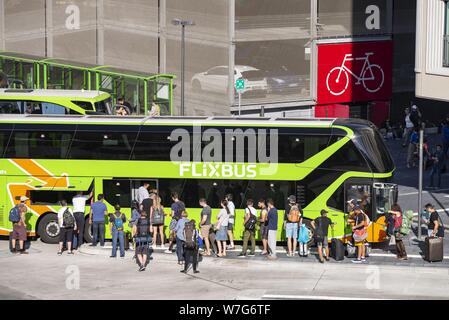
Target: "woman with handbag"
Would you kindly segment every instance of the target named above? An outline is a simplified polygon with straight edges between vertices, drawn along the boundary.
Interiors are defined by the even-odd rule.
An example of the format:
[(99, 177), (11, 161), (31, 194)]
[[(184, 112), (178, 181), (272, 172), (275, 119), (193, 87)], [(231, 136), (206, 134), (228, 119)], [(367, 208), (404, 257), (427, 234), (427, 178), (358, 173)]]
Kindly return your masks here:
[(401, 207), (397, 204), (394, 204), (388, 212), (393, 218), (394, 222), (394, 234), (396, 245), (397, 258), (401, 260), (407, 260), (407, 255), (406, 251), (405, 246), (403, 243), (402, 238), (403, 237), (400, 231), (401, 229), (403, 217), (402, 215), (402, 211)]
[(354, 263), (361, 263), (366, 262), (365, 253), (366, 248), (365, 247), (365, 241), (368, 236), (367, 229), (367, 220), (365, 215), (360, 207), (356, 206), (354, 209), (354, 215), (353, 217), (354, 225), (352, 229), (353, 231), (353, 237), (355, 244), (357, 248), (358, 255), (357, 259), (351, 261)]
[(227, 200), (222, 200), (221, 203), (222, 208), (219, 213), (217, 217), (218, 221), (215, 228), (217, 230), (216, 233), (216, 238), (218, 249), (219, 253), (218, 251), (217, 257), (222, 257), (226, 256), (226, 248), (227, 234), (230, 211), (228, 207), (228, 203)]

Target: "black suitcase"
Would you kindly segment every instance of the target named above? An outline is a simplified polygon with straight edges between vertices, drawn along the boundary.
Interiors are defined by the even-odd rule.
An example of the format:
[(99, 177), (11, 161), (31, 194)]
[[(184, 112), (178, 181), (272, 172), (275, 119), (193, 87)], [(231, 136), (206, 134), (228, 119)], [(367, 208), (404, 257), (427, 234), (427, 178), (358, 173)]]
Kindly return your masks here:
[[(24, 240), (24, 246), (25, 250), (29, 250), (30, 248), (31, 242), (28, 238), (25, 242)], [(10, 232), (9, 237), (9, 249), (11, 253), (13, 248), (12, 245), (12, 232)], [(20, 247), (19, 240), (16, 240), (16, 251), (19, 251), (20, 249)]]
[(345, 252), (345, 247), (342, 241), (338, 239), (334, 238), (331, 241), (331, 254), (330, 252), (331, 257), (337, 261), (339, 261), (344, 260)]
[(425, 242), (425, 260), (429, 262), (436, 262), (443, 261), (443, 240), (442, 238), (432, 237), (426, 237)]

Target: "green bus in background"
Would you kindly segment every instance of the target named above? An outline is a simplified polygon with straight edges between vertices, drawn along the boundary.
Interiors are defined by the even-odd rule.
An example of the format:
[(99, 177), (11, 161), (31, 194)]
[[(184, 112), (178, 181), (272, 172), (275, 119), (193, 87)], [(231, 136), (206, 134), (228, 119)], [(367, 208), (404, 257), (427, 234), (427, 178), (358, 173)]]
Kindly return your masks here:
[[(22, 195), (27, 195), (29, 211), (27, 220), (29, 235), (40, 237), (44, 242), (57, 243), (59, 232), (56, 216), (59, 200), (66, 199), (69, 203), (78, 190), (95, 197), (102, 192), (109, 212), (113, 212), (113, 206), (119, 204), (129, 219), (131, 201), (135, 199), (139, 186), (148, 181), (151, 189), (158, 189), (166, 213), (170, 214), (171, 192), (177, 192), (185, 203), (190, 218), (200, 221), (199, 198), (206, 198), (211, 207), (214, 223), (224, 194), (232, 194), (236, 208), (235, 228), (234, 232), (236, 240), (242, 239), (244, 210), (248, 199), (272, 198), (279, 211), (278, 240), (283, 241), (286, 233), (282, 230), (284, 210), (289, 195), (295, 195), (303, 208), (306, 226), (319, 215), (321, 209), (329, 210), (328, 215), (336, 225), (329, 237), (344, 239), (351, 236), (351, 228), (346, 223), (348, 215), (346, 201), (353, 198), (362, 201), (371, 221), (368, 242), (380, 242), (385, 240), (385, 213), (397, 198), (397, 187), (389, 183), (395, 168), (390, 155), (377, 129), (368, 121), (347, 119), (314, 119), (219, 117), (162, 117), (68, 116), (55, 117), (19, 115), (0, 118), (0, 229), (0, 234), (7, 235), (12, 229), (7, 213)], [(263, 160), (277, 138), (278, 152), (275, 163)], [(201, 156), (209, 151), (212, 157), (224, 160), (203, 162)], [(188, 155), (180, 146), (180, 136), (191, 148)], [(86, 228), (85, 237), (89, 242), (92, 237), (90, 228)], [(210, 135), (221, 136), (223, 140), (218, 142), (210, 139)], [(165, 218), (165, 229), (167, 236), (170, 217)], [(257, 132), (256, 141), (249, 137), (250, 132)], [(259, 156), (255, 159), (250, 155), (255, 152)], [(244, 146), (243, 156), (239, 147)]]

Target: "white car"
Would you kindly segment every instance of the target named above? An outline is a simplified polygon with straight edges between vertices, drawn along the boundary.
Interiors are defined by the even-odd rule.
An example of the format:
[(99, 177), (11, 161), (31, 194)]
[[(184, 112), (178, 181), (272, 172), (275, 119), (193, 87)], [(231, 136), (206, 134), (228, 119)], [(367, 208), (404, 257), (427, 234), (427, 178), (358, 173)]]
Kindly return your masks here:
[[(206, 91), (224, 94), (228, 93), (229, 81), (229, 70), (228, 66), (215, 66), (204, 72), (195, 74), (192, 78), (191, 82), (193, 91)], [(236, 65), (234, 72), (234, 79), (245, 79), (245, 88), (242, 94), (249, 95), (259, 95), (257, 94), (266, 95), (268, 88), (267, 80), (263, 72), (256, 68), (250, 66)]]

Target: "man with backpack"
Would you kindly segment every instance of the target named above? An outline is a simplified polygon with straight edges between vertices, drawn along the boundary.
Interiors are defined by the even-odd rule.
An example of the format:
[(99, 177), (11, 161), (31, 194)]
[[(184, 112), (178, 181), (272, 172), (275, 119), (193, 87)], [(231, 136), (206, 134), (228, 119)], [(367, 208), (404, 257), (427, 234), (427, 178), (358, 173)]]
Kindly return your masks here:
[(179, 197), (178, 193), (174, 192), (171, 195), (173, 202), (171, 206), (171, 215), (172, 219), (169, 226), (170, 231), (169, 242), (169, 247), (165, 252), (165, 253), (170, 254), (172, 253), (174, 242), (175, 244), (176, 238), (176, 227), (178, 222), (181, 218), (182, 213), (185, 209), (185, 204), (180, 199), (179, 201)]
[(24, 244), (27, 239), (26, 227), (25, 216), (27, 209), (26, 204), (20, 203), (11, 209), (9, 215), (9, 220), (13, 225), (13, 230), (11, 234), (11, 253), (17, 253), (16, 248), (16, 241), (19, 241), (19, 254), (29, 254), (26, 252)]
[(117, 251), (117, 242), (119, 242), (120, 250), (120, 258), (124, 258), (125, 254), (124, 241), (124, 224), (126, 221), (126, 216), (120, 211), (120, 207), (117, 203), (115, 206), (115, 213), (111, 214), (109, 218), (110, 226), (110, 230), (112, 237), (112, 251), (111, 258), (115, 258)]
[(185, 224), (189, 221), (187, 218), (187, 213), (184, 209), (181, 214), (181, 218), (178, 220), (175, 231), (176, 237), (176, 251), (178, 259), (178, 264), (181, 265), (185, 262), (184, 256), (184, 241), (185, 243), (184, 232)]
[(184, 269), (179, 272), (183, 273), (187, 273), (190, 264), (192, 264), (193, 272), (196, 274), (200, 272), (197, 270), (198, 264), (198, 257), (199, 253), (198, 246), (198, 230), (196, 230), (196, 223), (193, 219), (185, 223), (184, 228), (183, 234), (184, 240), (184, 259), (185, 257)]
[(141, 272), (145, 270), (147, 265), (149, 261), (149, 245), (151, 241), (151, 234), (150, 236), (151, 226), (150, 219), (147, 215), (146, 211), (142, 210), (140, 214), (141, 214), (134, 225), (133, 224), (132, 235), (135, 239), (136, 247), (136, 261), (139, 267), (139, 271)]
[(62, 255), (64, 242), (67, 242), (68, 255), (73, 255), (72, 246), (72, 242), (74, 231), (77, 230), (76, 220), (71, 209), (68, 206), (66, 200), (60, 200), (61, 207), (57, 214), (60, 230), (59, 248), (58, 255)]
[(242, 251), (238, 256), (243, 258), (247, 257), (248, 241), (251, 240), (251, 247), (250, 252), (248, 256), (255, 256), (255, 249), (256, 245), (255, 240), (255, 234), (257, 222), (257, 212), (253, 205), (254, 205), (254, 201), (251, 199), (247, 199), (247, 208), (245, 209), (244, 224), (244, 230), (245, 228), (243, 239), (243, 246)]
[(328, 211), (323, 209), (320, 213), (321, 216), (312, 221), (311, 224), (315, 231), (315, 239), (318, 248), (319, 258), (320, 263), (324, 263), (323, 252), (323, 247), (325, 250), (325, 257), (326, 261), (329, 261), (329, 251), (328, 236), (328, 232), (329, 226), (333, 227), (334, 224), (332, 222), (327, 216)]
[(288, 199), (288, 204), (285, 211), (284, 218), (284, 227), (286, 231), (287, 242), (288, 250), (287, 257), (293, 257), (296, 251), (298, 234), (298, 227), (302, 219), (302, 215), (303, 213), (300, 205), (296, 203), (296, 197), (292, 194)]

